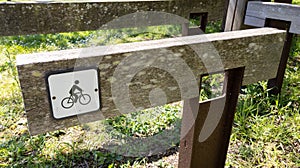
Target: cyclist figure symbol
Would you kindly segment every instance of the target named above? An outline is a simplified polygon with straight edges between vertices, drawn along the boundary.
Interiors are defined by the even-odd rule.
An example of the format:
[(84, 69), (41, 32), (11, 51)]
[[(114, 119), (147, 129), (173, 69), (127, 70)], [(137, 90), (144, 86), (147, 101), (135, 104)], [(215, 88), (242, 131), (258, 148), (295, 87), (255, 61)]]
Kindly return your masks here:
[(65, 97), (62, 101), (61, 104), (63, 108), (67, 109), (71, 108), (79, 99), (79, 103), (82, 105), (88, 105), (86, 104), (90, 103), (91, 99), (90, 95), (86, 94), (83, 94), (83, 90), (78, 86), (79, 82), (79, 80), (77, 80), (73, 83), (75, 83), (72, 87), (69, 92), (70, 96), (69, 97)]

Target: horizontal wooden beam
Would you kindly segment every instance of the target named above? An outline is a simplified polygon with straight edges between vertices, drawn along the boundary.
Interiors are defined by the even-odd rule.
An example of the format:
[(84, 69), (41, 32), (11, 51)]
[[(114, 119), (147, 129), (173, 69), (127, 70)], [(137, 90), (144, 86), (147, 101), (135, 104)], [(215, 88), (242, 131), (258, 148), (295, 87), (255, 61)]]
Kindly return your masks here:
[[(285, 31), (269, 28), (256, 29), (213, 34), (192, 36), (125, 44), (110, 46), (104, 46), (82, 49), (77, 49), (25, 55), (19, 55), (17, 58), (17, 66), (30, 130), (32, 134), (37, 134), (49, 131), (55, 130), (85, 122), (93, 121), (115, 116), (125, 113), (174, 102), (199, 96), (198, 89), (201, 75), (209, 73), (220, 72), (234, 68), (245, 67), (245, 71), (243, 84), (248, 84), (267, 79), (274, 78), (276, 75), (285, 36)], [(51, 111), (46, 79), (48, 75), (54, 73), (71, 69), (79, 69), (95, 67), (99, 70), (99, 77), (101, 100), (102, 107), (99, 111), (76, 117), (71, 117), (63, 119), (54, 119)]]
[(300, 6), (298, 5), (294, 5), (282, 3), (264, 2), (250, 1), (247, 8), (245, 20), (245, 24), (248, 25), (258, 27), (265, 27), (266, 19), (274, 19), (284, 21), (291, 22), (289, 32), (292, 33), (296, 34), (300, 34)]
[[(134, 27), (155, 25), (178, 24), (182, 24), (182, 19), (177, 20), (179, 16), (188, 20), (190, 13), (208, 13), (208, 20), (222, 20), (226, 6), (225, 1), (221, 0), (212, 1), (208, 0), (190, 0), (186, 1), (182, 0), (165, 0), (122, 1), (100, 1), (74, 2), (68, 2), (30, 3), (0, 2), (0, 36), (6, 36), (30, 34), (41, 34), (78, 31), (95, 30), (102, 29), (104, 25), (113, 22), (113, 27), (108, 28), (115, 28)], [(170, 16), (172, 14), (178, 17)], [(123, 16), (131, 15), (127, 17)]]

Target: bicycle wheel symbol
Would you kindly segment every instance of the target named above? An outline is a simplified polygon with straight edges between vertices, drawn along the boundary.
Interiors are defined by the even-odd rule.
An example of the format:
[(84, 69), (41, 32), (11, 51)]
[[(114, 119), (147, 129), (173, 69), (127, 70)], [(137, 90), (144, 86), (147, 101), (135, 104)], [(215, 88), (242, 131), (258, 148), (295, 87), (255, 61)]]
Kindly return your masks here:
[(74, 104), (75, 103), (73, 98), (71, 97), (67, 97), (63, 99), (61, 103), (62, 107), (66, 109), (67, 109), (71, 108)]
[(79, 103), (83, 105), (88, 105), (86, 104), (90, 103), (91, 99), (90, 95), (86, 94), (83, 94), (79, 96)]
[[(71, 95), (70, 97), (66, 97), (62, 100), (61, 104), (63, 108), (68, 109), (72, 107), (76, 102), (75, 102), (73, 97)], [(82, 105), (86, 105), (90, 103), (91, 99), (90, 95), (86, 94), (81, 94), (83, 95), (80, 95), (78, 99), (79, 99), (79, 103)]]

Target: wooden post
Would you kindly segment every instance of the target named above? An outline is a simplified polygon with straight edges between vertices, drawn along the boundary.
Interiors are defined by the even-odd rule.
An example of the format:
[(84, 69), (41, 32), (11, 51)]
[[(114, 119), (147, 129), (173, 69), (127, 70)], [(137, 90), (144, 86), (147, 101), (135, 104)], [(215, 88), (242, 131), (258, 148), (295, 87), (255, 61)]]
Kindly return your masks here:
[[(233, 120), (239, 93), (244, 73), (244, 68), (236, 68), (226, 72), (225, 86), (224, 84), (225, 95), (215, 99), (201, 103), (199, 103), (199, 97), (194, 98), (184, 101), (182, 125), (179, 158), (179, 167), (182, 168), (215, 167), (224, 167), (229, 143)], [(224, 30), (225, 31), (239, 30), (243, 24), (244, 16), (247, 0), (230, 0), (228, 6), (227, 16), (225, 24), (223, 22)], [(200, 141), (201, 134), (207, 130), (206, 124), (210, 124), (210, 127), (215, 124), (216, 127), (209, 134), (206, 140)], [(213, 114), (219, 114), (220, 119), (209, 121), (212, 122), (216, 122), (218, 123), (207, 123), (206, 117), (208, 118)]]
[[(187, 168), (210, 167), (224, 167), (231, 131), (232, 124), (240, 87), (242, 82), (244, 68), (238, 68), (233, 70), (229, 70), (226, 74), (225, 84), (225, 95), (217, 99), (201, 103), (199, 103), (199, 97), (194, 98), (184, 101), (182, 122), (179, 158), (179, 168)], [(206, 129), (203, 124), (207, 124), (205, 119), (208, 118), (209, 113), (223, 114), (222, 119), (216, 121), (216, 127), (211, 136), (205, 142), (199, 142), (199, 137), (202, 128)], [(204, 33), (207, 21), (204, 22), (196, 28), (189, 28), (188, 24), (183, 24), (183, 36), (200, 34), (201, 30), (200, 31), (201, 26)], [(237, 22), (234, 23), (232, 19), (227, 27), (232, 27), (234, 24), (237, 25), (241, 23)], [(224, 30), (225, 21), (223, 21), (222, 29)], [(230, 12), (228, 13), (234, 16), (234, 13)], [(221, 106), (225, 103), (225, 107)], [(211, 108), (210, 106), (215, 106)]]
[[(281, 60), (279, 66), (277, 70), (277, 74), (275, 78), (268, 81), (268, 87), (270, 94), (279, 94), (282, 88), (285, 71), (291, 47), (293, 35), (292, 33), (299, 33), (298, 29), (299, 25), (297, 17), (292, 15), (297, 15), (298, 9), (292, 6), (288, 7), (289, 6), (278, 5), (277, 7), (269, 4), (272, 4), (270, 0), (264, 0), (264, 2), (270, 2), (264, 4), (260, 2), (256, 3), (251, 3), (248, 8), (247, 15), (245, 22), (248, 26), (249, 25), (260, 27), (272, 27), (288, 31), (285, 39), (285, 43), (284, 48), (281, 54)], [(293, 0), (275, 0), (275, 2), (280, 3), (291, 3)], [(258, 14), (262, 9), (264, 13)]]
[[(225, 94), (219, 98), (201, 103), (199, 103), (199, 97), (197, 98), (190, 99), (184, 102), (182, 125), (182, 132), (188, 131), (186, 135), (181, 139), (179, 157), (179, 167), (182, 168), (216, 167), (224, 167), (225, 164), (227, 151), (229, 143), (232, 125), (238, 97), (244, 74), (244, 67), (240, 68), (232, 69), (226, 72), (224, 88), (225, 88)], [(207, 122), (206, 118), (209, 116), (216, 114), (221, 114), (220, 120), (215, 120), (218, 122), (217, 126), (209, 137), (203, 141), (200, 134), (207, 131), (205, 124), (212, 124)], [(190, 124), (195, 121), (190, 130)], [(225, 104), (225, 107), (221, 106)], [(215, 122), (213, 120), (209, 122)]]
[[(268, 92), (275, 95), (280, 94), (282, 88), (284, 76), (286, 68), (289, 55), (291, 48), (293, 36), (293, 34), (287, 32), (286, 41), (285, 39), (284, 49), (283, 49), (281, 58), (280, 65), (279, 65), (276, 78), (268, 80), (268, 89), (272, 89)], [(290, 24), (283, 21), (269, 19), (269, 20), (266, 21), (266, 26), (271, 27), (273, 27), (286, 30), (288, 31), (290, 26)], [(292, 3), (292, 0), (275, 0), (275, 2), (286, 3)]]
[(199, 19), (200, 23), (199, 25), (192, 25), (196, 27), (189, 28), (189, 23), (182, 24), (182, 36), (186, 36), (195, 35), (204, 34), (205, 32), (208, 21), (208, 13), (204, 12), (205, 13), (191, 13), (189, 17), (191, 19)]
[(224, 31), (229, 31), (240, 30), (243, 24), (245, 13), (246, 7), (248, 0), (230, 0), (228, 5), (227, 16), (226, 20), (225, 25)]

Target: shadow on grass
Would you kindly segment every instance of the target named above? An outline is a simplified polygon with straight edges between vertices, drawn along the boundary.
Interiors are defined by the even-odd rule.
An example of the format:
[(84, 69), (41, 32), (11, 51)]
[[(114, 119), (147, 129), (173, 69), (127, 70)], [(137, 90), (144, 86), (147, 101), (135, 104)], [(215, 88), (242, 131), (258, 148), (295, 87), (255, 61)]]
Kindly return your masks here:
[[(44, 150), (49, 150), (46, 144), (48, 140), (56, 138), (59, 139), (66, 134), (64, 131), (54, 131), (56, 132), (30, 137), (28, 131), (18, 136), (14, 136), (7, 141), (0, 144), (0, 166), (13, 167), (112, 167), (122, 167), (120, 166), (130, 167), (134, 164), (138, 164), (145, 165), (145, 164), (157, 161), (163, 157), (169, 156), (175, 154), (178, 150), (180, 135), (180, 127), (181, 119), (177, 119), (172, 128), (166, 129), (153, 136), (140, 138), (127, 136), (115, 131), (108, 125), (104, 132), (110, 135), (110, 140), (106, 142), (100, 147), (89, 150), (85, 148), (81, 149), (78, 146), (60, 142), (54, 142), (57, 148), (53, 151), (54, 155), (52, 158), (44, 155)], [(72, 149), (70, 150), (64, 150), (64, 148), (57, 149), (61, 145), (56, 144), (61, 143)], [(100, 133), (96, 131), (93, 137)], [(94, 130), (89, 130), (90, 132)]]

